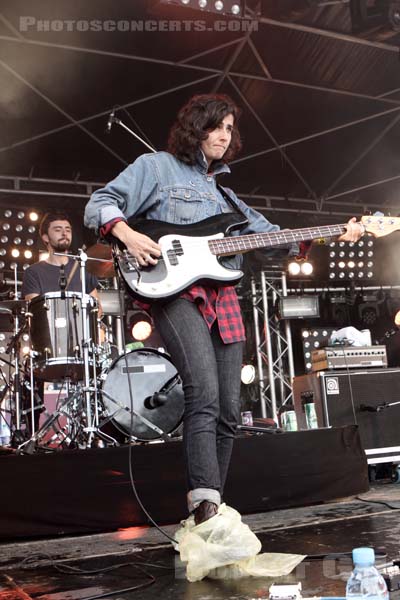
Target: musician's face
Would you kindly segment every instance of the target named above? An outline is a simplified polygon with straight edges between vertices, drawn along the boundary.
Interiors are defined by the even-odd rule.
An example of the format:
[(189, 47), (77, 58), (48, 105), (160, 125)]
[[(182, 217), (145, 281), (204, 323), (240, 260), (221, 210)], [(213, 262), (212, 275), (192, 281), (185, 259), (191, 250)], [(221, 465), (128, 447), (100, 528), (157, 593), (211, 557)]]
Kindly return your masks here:
[(67, 251), (70, 247), (72, 240), (72, 231), (71, 226), (69, 222), (64, 220), (57, 220), (51, 222), (49, 226), (47, 234), (43, 234), (42, 238), (46, 245), (50, 246), (54, 251), (62, 252)]
[(201, 144), (201, 148), (205, 156), (209, 166), (213, 160), (221, 160), (230, 145), (234, 123), (234, 118), (232, 114), (228, 114), (216, 128), (208, 133), (207, 139), (203, 140)]

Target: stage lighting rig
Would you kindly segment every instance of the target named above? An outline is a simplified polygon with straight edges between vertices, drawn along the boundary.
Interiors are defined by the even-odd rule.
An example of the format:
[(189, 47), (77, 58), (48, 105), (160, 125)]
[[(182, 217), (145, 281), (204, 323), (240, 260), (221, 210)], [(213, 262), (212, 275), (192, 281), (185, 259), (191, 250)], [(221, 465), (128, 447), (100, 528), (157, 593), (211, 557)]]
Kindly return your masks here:
[(329, 245), (329, 277), (330, 281), (341, 280), (372, 280), (374, 273), (373, 269), (374, 265), (373, 259), (374, 253), (374, 240), (368, 239), (362, 239), (357, 242), (331, 242)]
[(37, 211), (14, 210), (16, 208), (5, 208), (0, 211), (0, 270), (10, 270), (14, 272), (15, 268), (25, 270), (30, 264), (36, 260), (37, 255), (33, 250), (38, 238), (38, 230), (36, 222), (40, 216)]
[(333, 327), (325, 327), (321, 328), (301, 329), (303, 353), (306, 373), (311, 372), (312, 368), (311, 356), (311, 352), (320, 348), (323, 348), (329, 345), (329, 339), (333, 331)]
[(312, 263), (308, 261), (301, 261), (303, 262), (295, 261), (291, 261), (288, 265), (288, 273), (291, 277), (304, 276), (308, 276), (312, 275), (314, 269)]
[(166, 4), (191, 8), (191, 9), (205, 11), (227, 16), (240, 17), (244, 14), (244, 0), (168, 0), (161, 0), (160, 4)]

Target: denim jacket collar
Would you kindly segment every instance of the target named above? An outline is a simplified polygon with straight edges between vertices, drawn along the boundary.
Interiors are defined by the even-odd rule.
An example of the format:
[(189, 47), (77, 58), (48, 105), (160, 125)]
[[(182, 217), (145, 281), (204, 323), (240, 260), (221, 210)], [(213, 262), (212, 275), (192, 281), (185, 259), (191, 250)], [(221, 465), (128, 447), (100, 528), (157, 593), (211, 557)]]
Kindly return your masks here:
[[(199, 149), (196, 159), (197, 157), (196, 165), (200, 172), (206, 174), (208, 171), (208, 164), (206, 158), (202, 149)], [(212, 164), (212, 175), (218, 175), (222, 173), (230, 173), (231, 171), (228, 165), (222, 161), (217, 161)]]

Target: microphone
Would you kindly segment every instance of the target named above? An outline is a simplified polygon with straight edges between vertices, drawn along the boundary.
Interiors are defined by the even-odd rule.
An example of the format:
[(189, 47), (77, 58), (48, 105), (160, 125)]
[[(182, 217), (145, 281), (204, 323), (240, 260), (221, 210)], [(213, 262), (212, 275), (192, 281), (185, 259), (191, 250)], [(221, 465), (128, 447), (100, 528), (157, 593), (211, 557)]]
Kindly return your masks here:
[(153, 396), (149, 396), (144, 400), (144, 404), (145, 408), (149, 409), (149, 410), (157, 408), (164, 405), (168, 400), (168, 398), (167, 394), (161, 392), (157, 392), (152, 395)]
[(106, 133), (109, 134), (111, 130), (112, 126), (114, 122), (115, 114), (115, 108), (113, 108), (109, 115), (106, 128)]
[(66, 286), (67, 282), (65, 272), (65, 265), (61, 265), (60, 268), (59, 285), (61, 292), (61, 299), (65, 299), (65, 294)]

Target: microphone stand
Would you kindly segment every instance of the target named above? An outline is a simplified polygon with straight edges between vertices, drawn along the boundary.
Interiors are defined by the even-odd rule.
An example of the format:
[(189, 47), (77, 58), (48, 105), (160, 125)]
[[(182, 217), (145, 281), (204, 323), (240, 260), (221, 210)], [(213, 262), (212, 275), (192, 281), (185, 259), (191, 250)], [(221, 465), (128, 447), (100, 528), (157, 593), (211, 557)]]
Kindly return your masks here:
[(158, 152), (149, 144), (142, 138), (127, 126), (123, 121), (116, 117), (111, 114), (110, 115), (110, 130), (113, 123), (117, 124), (129, 133), (139, 141), (150, 150), (154, 153)]

